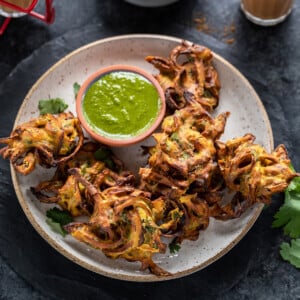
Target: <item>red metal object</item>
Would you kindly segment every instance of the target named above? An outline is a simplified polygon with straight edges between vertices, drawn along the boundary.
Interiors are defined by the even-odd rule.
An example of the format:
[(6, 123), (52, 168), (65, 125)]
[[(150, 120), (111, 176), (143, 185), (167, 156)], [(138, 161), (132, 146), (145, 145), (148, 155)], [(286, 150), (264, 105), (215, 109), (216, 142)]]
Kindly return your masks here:
[[(45, 13), (43, 14), (37, 13), (39, 12), (34, 11), (34, 9), (38, 1), (39, 0), (33, 0), (29, 6), (25, 8), (19, 6), (8, 2), (5, 0), (0, 0), (0, 5), (5, 6), (14, 10), (15, 11), (30, 15), (36, 18), (49, 24), (53, 23), (55, 18), (55, 10), (53, 6), (53, 0), (45, 0), (46, 7), (45, 9)], [(6, 17), (4, 21), (0, 27), (0, 35), (2, 35), (3, 34), (12, 18), (13, 17)]]

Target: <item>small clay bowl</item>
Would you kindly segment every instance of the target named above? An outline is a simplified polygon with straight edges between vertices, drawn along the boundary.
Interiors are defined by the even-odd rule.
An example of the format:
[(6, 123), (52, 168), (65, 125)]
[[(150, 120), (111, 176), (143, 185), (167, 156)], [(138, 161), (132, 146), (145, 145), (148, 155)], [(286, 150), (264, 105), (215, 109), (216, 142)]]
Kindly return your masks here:
[[(134, 66), (128, 65), (112, 65), (101, 69), (89, 76), (81, 86), (76, 99), (76, 107), (77, 115), (82, 126), (93, 139), (99, 142), (110, 146), (119, 147), (131, 145), (138, 143), (150, 136), (160, 125), (165, 115), (166, 107), (165, 96), (163, 90), (157, 80), (150, 74), (144, 70)], [(104, 78), (105, 75), (110, 74), (120, 74), (120, 71), (122, 74), (127, 73), (131, 76), (136, 76), (143, 81), (146, 81), (154, 96), (157, 92), (157, 104), (156, 111), (147, 125), (137, 133), (121, 135), (123, 134), (109, 134), (97, 125), (93, 124), (87, 113), (89, 105), (89, 102), (85, 98), (91, 88), (95, 83)], [(101, 106), (101, 101), (112, 102), (100, 99), (105, 99), (106, 94), (111, 94), (111, 87), (105, 90), (103, 86), (102, 90), (107, 93), (96, 99), (98, 100)], [(136, 117), (132, 117), (132, 121), (130, 117), (122, 128), (131, 126), (135, 127)], [(119, 109), (124, 111), (125, 107), (124, 101), (112, 106), (114, 110)], [(96, 118), (100, 118), (100, 123), (102, 117), (99, 111), (104, 109), (100, 107), (96, 109), (92, 105), (91, 114), (98, 110), (100, 114), (96, 113)], [(128, 91), (129, 95), (128, 99), (136, 92), (134, 91), (140, 87), (133, 85)], [(140, 105), (147, 107), (143, 99), (142, 102), (135, 105)], [(106, 115), (110, 115), (110, 110)], [(83, 101), (87, 101), (85, 105)], [(138, 112), (133, 114), (138, 115)], [(112, 119), (116, 120), (113, 116)], [(126, 90), (126, 85), (124, 89)]]

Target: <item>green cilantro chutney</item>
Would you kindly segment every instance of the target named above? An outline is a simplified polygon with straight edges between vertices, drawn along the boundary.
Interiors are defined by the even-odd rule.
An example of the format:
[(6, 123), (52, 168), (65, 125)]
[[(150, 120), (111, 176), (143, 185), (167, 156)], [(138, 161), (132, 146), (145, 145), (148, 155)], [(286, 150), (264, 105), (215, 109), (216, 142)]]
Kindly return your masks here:
[(97, 132), (107, 137), (118, 139), (124, 139), (141, 134), (149, 128), (155, 120), (160, 110), (160, 101), (158, 92), (151, 82), (144, 77), (134, 72), (126, 71), (113, 71), (104, 75), (89, 87), (84, 97), (83, 106), (83, 113), (89, 125)]

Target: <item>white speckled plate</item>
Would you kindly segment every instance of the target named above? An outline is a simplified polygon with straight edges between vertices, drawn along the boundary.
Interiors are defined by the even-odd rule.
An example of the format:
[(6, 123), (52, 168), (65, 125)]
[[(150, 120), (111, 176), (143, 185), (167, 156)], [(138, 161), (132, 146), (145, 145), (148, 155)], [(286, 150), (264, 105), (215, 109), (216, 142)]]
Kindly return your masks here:
[[(64, 238), (51, 230), (45, 221), (45, 213), (49, 206), (38, 202), (28, 189), (38, 184), (40, 180), (52, 177), (52, 171), (38, 168), (31, 174), (25, 177), (18, 174), (12, 169), (13, 183), (20, 203), (26, 215), (38, 233), (62, 254), (85, 268), (109, 277), (131, 281), (161, 281), (180, 277), (190, 274), (207, 266), (229, 251), (246, 233), (254, 223), (261, 211), (263, 205), (258, 205), (250, 209), (238, 219), (224, 222), (212, 219), (207, 230), (203, 231), (197, 241), (184, 241), (179, 252), (175, 254), (166, 253), (157, 255), (153, 258), (157, 264), (174, 275), (167, 277), (159, 277), (139, 270), (140, 263), (130, 263), (122, 259), (114, 260), (105, 257), (101, 251), (92, 249), (68, 236)], [(73, 86), (74, 82), (82, 83), (89, 74), (104, 66), (115, 64), (132, 64), (154, 73), (158, 72), (143, 59), (147, 55), (154, 55), (167, 56), (172, 48), (182, 41), (176, 38), (156, 35), (126, 35), (100, 40), (85, 46), (71, 53), (59, 61), (46, 72), (34, 85), (28, 93), (18, 113), (15, 123), (16, 125), (38, 116), (38, 100), (56, 97), (61, 97), (69, 104), (69, 108), (75, 113), (75, 104), (73, 92)], [(219, 73), (222, 87), (220, 97), (220, 104), (215, 113), (226, 111), (231, 111), (222, 140), (244, 135), (245, 133), (250, 132), (256, 136), (256, 142), (262, 144), (269, 151), (273, 149), (273, 143), (272, 132), (266, 112), (258, 96), (252, 87), (239, 71), (221, 57), (215, 54), (214, 63)], [(118, 153), (127, 164), (128, 168), (136, 171), (141, 164), (145, 163), (138, 146), (134, 146), (126, 149), (119, 149)]]

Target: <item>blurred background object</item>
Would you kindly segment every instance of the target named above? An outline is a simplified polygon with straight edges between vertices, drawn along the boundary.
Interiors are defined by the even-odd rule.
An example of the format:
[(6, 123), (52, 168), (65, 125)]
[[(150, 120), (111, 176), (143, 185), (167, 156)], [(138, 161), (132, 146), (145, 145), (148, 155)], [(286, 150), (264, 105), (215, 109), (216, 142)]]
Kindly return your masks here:
[(179, 0), (125, 0), (126, 2), (140, 6), (147, 7), (155, 7), (164, 6), (170, 4), (171, 4), (178, 1)]

